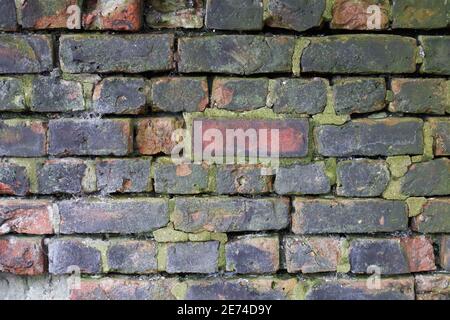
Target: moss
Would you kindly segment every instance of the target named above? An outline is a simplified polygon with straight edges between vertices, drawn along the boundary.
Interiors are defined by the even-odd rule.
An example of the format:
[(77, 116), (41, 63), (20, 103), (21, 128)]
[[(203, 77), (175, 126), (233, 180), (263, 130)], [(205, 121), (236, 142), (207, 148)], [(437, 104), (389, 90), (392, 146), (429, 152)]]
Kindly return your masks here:
[(297, 284), (293, 291), (293, 292), (290, 298), (293, 300), (306, 300), (307, 295), (310, 290), (314, 287), (322, 282), (319, 278), (303, 278), (305, 279), (300, 279)]
[(408, 197), (404, 195), (403, 195), (401, 191), (401, 180), (391, 179), (387, 188), (384, 192), (383, 194), (383, 198), (391, 200), (404, 200)]
[(411, 158), (408, 156), (395, 156), (393, 157), (389, 157), (385, 160), (389, 166), (389, 171), (390, 169), (391, 175), (395, 178), (400, 178), (404, 176), (407, 172), (409, 167), (412, 163)]
[(337, 163), (336, 158), (329, 158), (325, 160), (325, 173), (329, 179), (331, 185), (335, 185), (337, 181), (337, 175), (336, 171)]
[(446, 97), (446, 101), (447, 103), (446, 102), (447, 107), (445, 112), (450, 114), (450, 81), (449, 79), (446, 83), (447, 93)]
[(189, 238), (188, 234), (180, 231), (174, 230), (173, 225), (171, 222), (167, 227), (159, 229), (153, 232), (153, 235), (156, 241), (161, 243), (172, 242), (184, 242), (189, 240)]
[(310, 42), (311, 41), (306, 38), (302, 38), (297, 39), (295, 45), (294, 51), (292, 59), (292, 71), (295, 76), (299, 76), (301, 73), (301, 59), (303, 51), (303, 50), (309, 46)]
[(323, 14), (323, 19), (326, 21), (331, 21), (332, 19), (333, 8), (335, 3), (335, 0), (326, 0), (326, 6), (325, 10)]
[(179, 282), (181, 283), (177, 283), (171, 290), (171, 292), (176, 299), (179, 300), (183, 300), (185, 299), (188, 287), (187, 283), (183, 282)]
[(188, 234), (189, 241), (199, 242), (212, 240), (211, 239), (211, 233), (207, 231), (202, 231), (204, 232), (196, 233), (192, 233)]
[(228, 237), (226, 233), (211, 233), (211, 240), (215, 240), (220, 242), (222, 243), (226, 243), (228, 241)]
[(25, 167), (27, 177), (28, 177), (30, 185), (30, 192), (32, 193), (36, 193), (38, 192), (37, 171), (37, 163), (42, 162), (46, 159), (28, 158), (12, 158), (8, 160), (8, 161), (14, 164), (16, 164)]
[(341, 240), (340, 251), (340, 258), (338, 262), (337, 268), (337, 272), (340, 273), (347, 273), (349, 272), (351, 267), (350, 268), (349, 253), (350, 243), (347, 239), (343, 239)]
[(331, 87), (328, 87), (328, 102), (326, 107), (323, 113), (319, 114), (313, 116), (313, 121), (315, 125), (342, 125), (351, 120), (349, 115), (344, 115), (338, 116), (335, 111), (334, 106), (332, 91)]
[(164, 271), (166, 270), (167, 262), (167, 244), (163, 243), (158, 243), (157, 260), (157, 270), (160, 271)]
[(420, 215), (422, 212), (423, 206), (427, 203), (427, 199), (423, 197), (411, 197), (406, 200), (407, 206), (408, 204), (409, 217), (414, 217)]
[(434, 157), (433, 145), (434, 143), (433, 135), (433, 131), (431, 123), (425, 121), (423, 129), (424, 139), (424, 146), (423, 161), (427, 161), (433, 159)]

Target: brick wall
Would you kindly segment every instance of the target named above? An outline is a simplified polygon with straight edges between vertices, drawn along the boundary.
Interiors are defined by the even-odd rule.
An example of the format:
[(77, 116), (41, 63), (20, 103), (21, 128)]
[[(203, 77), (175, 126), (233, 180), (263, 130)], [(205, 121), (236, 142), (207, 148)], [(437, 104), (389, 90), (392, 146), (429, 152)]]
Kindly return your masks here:
[[(0, 279), (0, 299), (446, 299), (450, 299), (450, 0), (191, 0), (113, 0), (109, 1), (81, 0), (0, 0)], [(276, 166), (261, 159), (250, 161), (260, 145), (251, 140), (226, 163), (202, 158), (198, 161), (174, 162), (172, 151), (185, 141), (184, 157), (195, 161), (195, 123), (224, 134), (230, 129), (258, 131), (279, 129), (279, 144), (269, 150), (280, 155)], [(200, 140), (201, 152), (209, 141)]]

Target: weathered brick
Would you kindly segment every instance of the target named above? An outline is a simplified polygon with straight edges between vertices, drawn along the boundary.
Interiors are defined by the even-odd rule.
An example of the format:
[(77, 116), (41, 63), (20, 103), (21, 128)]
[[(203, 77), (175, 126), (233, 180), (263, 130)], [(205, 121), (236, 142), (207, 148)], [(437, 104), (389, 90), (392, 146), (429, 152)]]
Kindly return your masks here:
[(79, 201), (67, 200), (59, 202), (58, 206), (61, 220), (60, 225), (60, 232), (64, 234), (85, 233), (89, 234), (98, 233), (127, 234), (133, 234), (153, 231), (166, 225), (169, 219), (168, 207), (168, 203), (166, 199), (158, 198), (133, 198), (131, 199), (93, 200), (87, 199)]
[(304, 31), (321, 25), (322, 21), (322, 16), (326, 7), (326, 1), (324, 0), (311, 1), (305, 0), (269, 0), (265, 2), (265, 24), (271, 27), (290, 29), (297, 31)]
[(328, 81), (320, 78), (308, 79), (299, 79), (279, 78), (281, 79), (270, 80), (268, 100), (268, 106), (273, 107), (273, 110), (277, 113), (296, 113), (315, 114), (323, 112), (327, 103), (327, 91)]
[(401, 181), (401, 189), (402, 193), (411, 196), (427, 196), (450, 195), (450, 160), (445, 158), (438, 159), (426, 162), (413, 164)]
[(386, 156), (412, 154), (410, 155), (423, 154), (423, 121), (419, 119), (405, 118), (389, 118), (387, 119), (357, 119), (341, 126), (330, 125), (318, 126), (314, 130), (317, 145), (316, 146), (318, 153), (325, 156), (337, 156), (341, 157), (350, 156), (371, 156), (382, 155)]
[(151, 191), (152, 187), (150, 175), (151, 161), (150, 159), (142, 158), (135, 158), (131, 159), (98, 159), (96, 163), (96, 169), (97, 189), (103, 193), (124, 193), (147, 192)]
[(24, 196), (30, 192), (30, 180), (27, 169), (25, 166), (13, 163), (4, 163), (0, 163), (0, 195), (13, 195)]
[(391, 87), (394, 94), (394, 99), (389, 106), (389, 111), (393, 112), (418, 113), (445, 114), (449, 104), (447, 100), (447, 83), (445, 79), (393, 79), (391, 82)]
[(211, 105), (217, 108), (235, 111), (247, 111), (265, 107), (268, 94), (268, 88), (269, 80), (266, 78), (222, 78), (218, 77), (213, 80), (211, 99)]
[(146, 21), (149, 26), (153, 28), (203, 28), (204, 4), (204, 0), (194, 0), (190, 1), (180, 0), (169, 1), (153, 0), (147, 0), (148, 6), (146, 16)]
[(47, 139), (46, 135), (47, 131), (47, 124), (41, 120), (11, 119), (9, 120), (0, 120), (0, 156), (34, 157), (47, 155)]
[(424, 58), (423, 63), (420, 69), (421, 73), (441, 75), (450, 75), (450, 65), (448, 61), (448, 57), (450, 56), (450, 36), (419, 36), (419, 40), (423, 49)]
[(222, 73), (238, 74), (243, 75), (276, 72), (291, 72), (292, 66), (292, 56), (294, 52), (294, 38), (287, 36), (280, 36), (268, 37), (256, 35), (220, 35), (216, 36), (190, 37), (179, 38), (178, 42), (178, 70), (183, 73), (201, 72)]
[(442, 118), (432, 118), (427, 120), (431, 125), (432, 133), (434, 141), (434, 154), (437, 156), (450, 156), (450, 119)]
[(337, 166), (337, 195), (348, 197), (376, 197), (381, 195), (387, 188), (390, 178), (390, 172), (385, 162), (380, 160), (359, 159), (359, 160), (340, 161)]
[(439, 253), (440, 261), (440, 266), (444, 269), (448, 271), (450, 271), (450, 236), (446, 235), (448, 236), (442, 236), (440, 244), (440, 255)]
[(41, 238), (19, 237), (8, 236), (0, 238), (0, 272), (6, 272), (21, 275), (39, 275), (45, 273), (45, 255)]
[(199, 232), (204, 231), (219, 232), (260, 231), (269, 230), (279, 230), (285, 228), (289, 223), (289, 201), (285, 198), (273, 198), (251, 199), (236, 197), (229, 198), (225, 197), (211, 198), (176, 198), (172, 218), (176, 229), (187, 232)]
[(296, 234), (304, 234), (345, 233), (366, 233), (389, 232), (406, 230), (408, 227), (408, 216), (406, 204), (401, 201), (390, 201), (379, 199), (369, 199), (365, 200), (359, 199), (316, 199), (296, 198), (293, 204), (295, 208), (292, 218), (292, 231)]
[(392, 17), (393, 21), (392, 28), (399, 28), (422, 29), (444, 28), (447, 27), (448, 19), (447, 17), (448, 13), (445, 1), (439, 0), (394, 0), (392, 8)]
[(107, 252), (107, 258), (109, 270), (115, 272), (129, 274), (137, 273), (138, 274), (154, 273), (157, 269), (157, 245), (155, 241), (133, 240), (116, 240), (109, 244)]
[(261, 30), (263, 27), (263, 13), (264, 9), (262, 0), (207, 0), (206, 9), (206, 27), (210, 29), (237, 30)]
[(52, 70), (53, 60), (51, 38), (46, 35), (38, 35), (0, 34), (0, 74), (13, 73), (23, 74), (24, 73), (38, 73)]
[(433, 242), (430, 238), (423, 236), (413, 236), (411, 237), (401, 238), (400, 242), (408, 260), (409, 272), (415, 273), (413, 272), (431, 271), (436, 269)]
[(278, 169), (274, 185), (275, 192), (279, 194), (325, 194), (331, 191), (330, 180), (325, 171), (325, 162), (318, 162), (304, 165), (293, 165), (289, 167), (282, 167)]
[(450, 300), (450, 275), (446, 274), (424, 274), (422, 275), (416, 275), (415, 280), (416, 296), (417, 300)]
[(93, 111), (104, 114), (141, 114), (146, 111), (147, 97), (147, 89), (145, 79), (141, 78), (117, 77), (110, 77), (104, 79), (96, 85), (93, 94)]
[(76, 24), (70, 25), (69, 22), (73, 19), (73, 21), (80, 21), (81, 17), (80, 11), (67, 10), (72, 6), (78, 6), (78, 8), (82, 8), (82, 0), (34, 0), (32, 1), (22, 1), (20, 2), (16, 1), (18, 10), (19, 22), (24, 29), (52, 29), (59, 28), (80, 29), (81, 26)]
[(450, 233), (450, 198), (442, 198), (440, 199), (429, 199), (424, 203), (420, 209), (420, 214), (412, 219), (412, 229), (419, 232), (424, 233)]
[(152, 109), (156, 111), (175, 112), (190, 112), (203, 111), (209, 103), (207, 77), (171, 77), (169, 78), (161, 78), (153, 79), (152, 84)]
[(301, 58), (301, 69), (303, 72), (357, 74), (384, 73), (413, 73), (416, 69), (416, 39), (394, 35), (337, 35), (323, 37), (309, 38), (303, 39), (308, 41), (308, 45), (303, 50)]
[(161, 153), (168, 155), (172, 152), (173, 148), (177, 145), (177, 141), (172, 140), (172, 136), (176, 130), (181, 129), (185, 122), (180, 118), (174, 117), (159, 117), (155, 118), (139, 119), (136, 124), (136, 145), (139, 153), (145, 155), (155, 155)]
[(108, 30), (131, 31), (138, 31), (141, 29), (143, 22), (143, 0), (114, 0), (106, 1), (88, 0), (86, 6), (83, 16), (83, 28), (91, 30)]
[[(335, 0), (332, 9), (331, 28), (336, 29), (361, 30), (384, 29), (388, 28), (389, 22), (390, 4), (388, 0)], [(372, 19), (374, 11), (369, 10), (369, 7), (374, 5), (378, 6), (379, 12), (381, 14), (379, 27)]]
[(217, 167), (216, 184), (216, 192), (219, 194), (258, 194), (269, 193), (272, 189), (272, 176), (268, 175), (263, 175), (265, 168), (260, 165), (222, 165)]
[(69, 274), (73, 272), (80, 272), (84, 274), (97, 274), (102, 272), (102, 259), (101, 252), (98, 248), (101, 242), (100, 240), (65, 238), (54, 238), (48, 240), (48, 249), (49, 273), (54, 274)]
[(308, 237), (286, 236), (283, 241), (286, 268), (289, 273), (295, 273), (299, 272), (306, 273), (332, 272), (336, 271), (341, 258), (341, 239), (337, 237)]
[(332, 87), (333, 89), (333, 97), (334, 109), (338, 115), (358, 113), (366, 113), (379, 111), (385, 108), (386, 90), (386, 84), (384, 78), (341, 78), (335, 80)]
[(21, 80), (17, 78), (7, 77), (0, 77), (0, 111), (24, 111), (26, 107), (25, 104), (25, 99), (24, 86)]
[(13, 0), (0, 0), (0, 12), (2, 12), (2, 14), (0, 18), (0, 30), (5, 31), (15, 31), (17, 28), (17, 17), (16, 12), (15, 1)]
[(170, 162), (165, 162), (164, 160), (153, 164), (154, 178), (154, 188), (156, 193), (183, 194), (197, 194), (207, 192), (210, 190), (209, 181), (209, 176), (211, 168), (206, 164), (179, 164), (177, 165)]
[(225, 247), (226, 253), (226, 270), (238, 273), (239, 274), (251, 274), (274, 273), (278, 271), (280, 262), (279, 251), (279, 240), (278, 236), (251, 236), (249, 237), (240, 237), (227, 242)]
[(91, 35), (85, 34), (77, 35), (64, 35), (60, 37), (60, 46), (59, 55), (62, 71), (70, 73), (102, 73), (113, 72), (136, 73), (151, 71), (163, 71), (172, 69), (173, 54), (172, 49), (174, 41), (173, 35), (167, 34), (114, 35), (98, 34)]
[(130, 120), (112, 119), (59, 119), (55, 120), (50, 120), (49, 127), (49, 153), (53, 155), (111, 155), (120, 156), (127, 155), (132, 149), (132, 129)]
[(207, 242), (190, 242), (182, 243), (184, 242), (168, 244), (167, 249), (167, 262), (166, 271), (169, 273), (213, 273), (218, 271), (219, 245), (219, 241), (209, 241)]
[(54, 233), (53, 221), (54, 213), (53, 207), (51, 202), (47, 200), (30, 200), (8, 199), (0, 201), (0, 234), (6, 234), (11, 232), (15, 233), (41, 235)]

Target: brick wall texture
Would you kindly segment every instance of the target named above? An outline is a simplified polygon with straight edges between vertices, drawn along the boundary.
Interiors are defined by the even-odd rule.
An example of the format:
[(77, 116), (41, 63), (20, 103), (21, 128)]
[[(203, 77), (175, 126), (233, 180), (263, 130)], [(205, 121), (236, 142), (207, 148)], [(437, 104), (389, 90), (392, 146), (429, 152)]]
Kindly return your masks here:
[[(90, 0), (0, 0), (0, 299), (450, 299), (450, 1), (444, 0)], [(195, 129), (197, 124), (224, 135), (233, 128), (246, 143), (224, 163), (202, 158), (198, 161), (174, 162), (173, 151), (184, 141), (183, 157), (196, 160)], [(277, 168), (260, 157), (257, 162), (249, 161), (262, 146), (246, 130), (265, 132), (279, 130), (278, 145), (269, 150), (280, 154)], [(207, 149), (207, 141), (200, 140), (200, 151)]]

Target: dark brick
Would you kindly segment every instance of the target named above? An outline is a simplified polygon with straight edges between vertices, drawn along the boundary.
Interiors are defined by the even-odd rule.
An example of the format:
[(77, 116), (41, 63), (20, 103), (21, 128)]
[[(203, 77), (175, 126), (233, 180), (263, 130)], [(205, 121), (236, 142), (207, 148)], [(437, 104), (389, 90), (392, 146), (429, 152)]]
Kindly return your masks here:
[(15, 31), (17, 28), (17, 18), (16, 11), (15, 0), (0, 0), (0, 12), (2, 12), (2, 14), (0, 18), (0, 30), (5, 31)]
[(450, 271), (450, 236), (442, 236), (442, 238), (440, 244), (440, 255), (439, 253), (440, 259), (440, 266), (444, 269), (448, 271)]
[(318, 153), (325, 156), (337, 156), (341, 157), (352, 156), (371, 156), (382, 155), (386, 156), (410, 154), (414, 155), (423, 153), (423, 121), (419, 119), (405, 118), (390, 118), (386, 119), (357, 119), (341, 126), (327, 125), (316, 127), (314, 131), (317, 145), (316, 145)]
[(303, 72), (357, 74), (384, 73), (413, 73), (416, 69), (416, 39), (394, 35), (337, 35), (324, 37), (306, 38), (310, 42), (302, 52), (301, 61), (301, 69)]
[(449, 287), (450, 279), (450, 274), (424, 274), (422, 275), (415, 275), (415, 282), (416, 296), (417, 300), (450, 300), (450, 285)]
[(443, 28), (447, 27), (448, 19), (448, 13), (445, 1), (439, 0), (394, 0), (392, 8), (392, 17), (393, 21), (392, 28), (424, 29)]
[(183, 38), (178, 39), (178, 53), (179, 57), (178, 66), (179, 71), (183, 73), (201, 72), (222, 73), (238, 74), (243, 75), (276, 72), (291, 72), (292, 66), (292, 56), (294, 52), (294, 41), (293, 37), (283, 36), (266, 37), (257, 35), (219, 35), (217, 36), (210, 36)]
[(294, 203), (295, 211), (292, 218), (292, 231), (296, 234), (304, 234), (347, 233), (369, 233), (401, 231), (408, 229), (408, 216), (406, 204), (401, 201), (390, 201), (379, 199), (369, 199), (365, 200), (349, 199), (315, 199), (295, 198)]
[(442, 118), (432, 118), (427, 120), (431, 124), (432, 133), (434, 141), (434, 154), (437, 156), (450, 156), (450, 119)]
[(148, 6), (146, 13), (146, 21), (149, 26), (153, 28), (186, 28), (190, 29), (195, 28), (203, 28), (204, 4), (205, 0), (193, 0), (189, 1), (183, 0), (166, 1), (156, 0), (147, 0)]
[(11, 163), (0, 163), (0, 194), (5, 195), (13, 195), (24, 196), (30, 192), (30, 181), (26, 167), (22, 165)]
[(143, 22), (143, 8), (144, 0), (112, 0), (107, 1), (89, 0), (84, 11), (83, 20), (83, 28), (91, 30), (108, 30), (131, 31), (138, 31), (141, 29)]
[(213, 273), (218, 271), (219, 245), (219, 241), (210, 241), (206, 242), (200, 242), (176, 243), (168, 244), (167, 249), (167, 262), (166, 271), (169, 273)]
[(279, 230), (285, 228), (289, 223), (289, 203), (288, 199), (282, 198), (273, 198), (251, 199), (236, 197), (228, 198), (224, 197), (214, 198), (176, 198), (172, 218), (176, 229), (187, 232), (199, 232), (203, 231), (218, 232), (259, 231), (270, 230)]
[(363, 159), (359, 160), (340, 161), (337, 166), (337, 195), (348, 197), (376, 197), (381, 195), (386, 189), (389, 183), (390, 177), (389, 169), (384, 161), (376, 160), (370, 160)]
[[(53, 155), (110, 155), (121, 156), (126, 155), (132, 150), (132, 129), (130, 120), (106, 119), (96, 119), (92, 120), (78, 119), (59, 119), (57, 120), (50, 120), (49, 127), (49, 153)], [(71, 132), (70, 136), (67, 132)]]
[(155, 241), (132, 240), (118, 240), (112, 242), (108, 247), (107, 254), (107, 258), (109, 270), (115, 272), (129, 274), (137, 273), (138, 274), (154, 273), (157, 269), (157, 245)]
[(47, 124), (44, 122), (39, 120), (13, 119), (8, 120), (0, 120), (0, 156), (34, 157), (43, 156), (47, 154), (47, 140), (46, 136), (47, 130)]
[(217, 168), (216, 185), (216, 192), (219, 194), (258, 194), (269, 193), (272, 189), (272, 176), (268, 175), (264, 175), (266, 168), (259, 165), (222, 165)]
[(84, 161), (80, 159), (50, 159), (52, 160), (47, 160), (43, 163), (37, 166), (37, 189), (38, 193), (43, 194), (65, 193), (72, 194), (80, 193), (84, 191), (83, 184), (83, 180), (87, 173), (87, 167)]
[(377, 5), (380, 10), (381, 16), (379, 29), (386, 29), (389, 25), (389, 21), (390, 5), (389, 0), (335, 0), (332, 9), (332, 15), (331, 28), (336, 29), (361, 30), (368, 30), (378, 26), (374, 25), (375, 21), (371, 20), (373, 14), (369, 9), (370, 6)]
[[(30, 1), (16, 2), (20, 12), (19, 16), (21, 21), (19, 21), (23, 28), (28, 29), (44, 29), (67, 28), (69, 20), (73, 17), (73, 12), (69, 13), (68, 7), (75, 5), (81, 8), (83, 0), (34, 0)], [(81, 15), (77, 15), (75, 18), (80, 19)], [(81, 27), (73, 25), (78, 29)]]
[(262, 0), (207, 0), (206, 11), (206, 27), (210, 29), (239, 30), (261, 30), (263, 27), (263, 13), (264, 9)]
[(43, 274), (45, 271), (45, 256), (41, 238), (19, 237), (8, 236), (0, 238), (0, 272), (5, 272), (20, 275), (26, 275), (30, 276)]
[(319, 162), (305, 165), (295, 165), (288, 167), (282, 167), (278, 169), (275, 180), (274, 189), (276, 193), (281, 194), (325, 194), (331, 191), (330, 181), (325, 171), (325, 162)]
[(168, 155), (170, 155), (173, 149), (178, 143), (171, 138), (176, 130), (183, 128), (184, 122), (181, 118), (173, 117), (159, 117), (155, 118), (139, 119), (136, 124), (136, 146), (140, 154), (147, 155), (155, 155), (161, 153)]
[(420, 70), (421, 73), (441, 75), (450, 75), (450, 64), (448, 58), (450, 55), (450, 36), (419, 36), (419, 40), (424, 51), (424, 60)]
[(402, 193), (411, 196), (429, 196), (450, 195), (450, 159), (443, 158), (422, 163), (413, 164), (401, 181), (401, 189)]
[(420, 215), (413, 218), (412, 223), (412, 229), (419, 232), (424, 233), (450, 233), (450, 198), (442, 198), (440, 199), (428, 199), (422, 207)]
[(168, 204), (166, 199), (154, 198), (133, 198), (133, 199), (91, 200), (90, 199), (78, 201), (68, 200), (59, 202), (58, 206), (61, 219), (60, 226), (60, 232), (64, 234), (85, 233), (89, 234), (98, 233), (127, 234), (133, 234), (153, 231), (166, 225), (169, 219)]
[(151, 71), (163, 71), (172, 69), (172, 63), (173, 55), (172, 48), (174, 40), (173, 35), (164, 34), (117, 35), (95, 34), (93, 35), (83, 34), (77, 35), (64, 35), (60, 37), (60, 47), (59, 54), (62, 71), (70, 73), (102, 73), (113, 72), (136, 73)]
[(206, 164), (181, 164), (177, 165), (170, 162), (168, 163), (162, 161), (156, 163), (153, 165), (154, 175), (154, 187), (156, 193), (183, 194), (197, 194), (209, 191), (209, 177), (210, 167)]
[(266, 236), (262, 237), (258, 236), (254, 236), (250, 237), (243, 237), (228, 241), (225, 247), (226, 253), (226, 270), (238, 273), (239, 274), (251, 274), (274, 273), (278, 272), (280, 259), (279, 254), (279, 240), (278, 236)]
[(17, 78), (7, 77), (0, 77), (0, 111), (24, 111), (26, 107), (25, 104), (25, 97), (24, 86), (21, 80)]
[(386, 84), (384, 78), (342, 78), (334, 81), (333, 86), (333, 95), (334, 109), (338, 115), (346, 114), (375, 112), (384, 109), (386, 96)]

